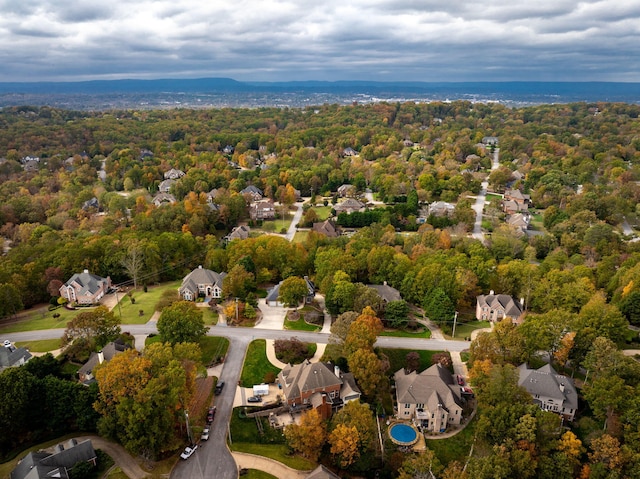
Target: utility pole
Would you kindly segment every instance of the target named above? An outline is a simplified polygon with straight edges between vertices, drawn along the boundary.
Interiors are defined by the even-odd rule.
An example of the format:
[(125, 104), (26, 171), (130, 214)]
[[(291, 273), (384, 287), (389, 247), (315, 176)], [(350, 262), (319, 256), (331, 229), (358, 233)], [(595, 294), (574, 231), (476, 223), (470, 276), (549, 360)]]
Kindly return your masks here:
[(188, 411), (186, 409), (184, 413), (185, 414), (186, 426), (188, 436), (190, 445), (191, 447), (194, 443), (190, 426), (189, 419)]
[(456, 310), (454, 317), (454, 321), (452, 335), (453, 339), (455, 339), (455, 332), (457, 319), (458, 313)]
[(235, 316), (236, 324), (238, 324), (238, 299), (236, 296), (235, 300), (235, 304), (236, 306), (235, 311), (236, 315)]

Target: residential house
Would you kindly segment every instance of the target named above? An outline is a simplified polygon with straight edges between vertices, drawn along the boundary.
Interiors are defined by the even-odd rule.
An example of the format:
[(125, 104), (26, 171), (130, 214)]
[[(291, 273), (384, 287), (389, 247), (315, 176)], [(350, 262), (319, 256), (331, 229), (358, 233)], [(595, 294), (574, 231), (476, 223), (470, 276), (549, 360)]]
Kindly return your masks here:
[[(283, 306), (283, 304), (279, 299), (279, 290), (282, 284), (282, 281), (276, 285), (268, 291), (265, 301), (268, 306)], [(304, 276), (307, 288), (307, 294), (304, 299), (304, 304), (309, 304), (314, 300), (316, 288), (314, 283), (306, 276)]]
[(405, 139), (403, 142), (403, 146), (406, 147), (413, 147), (415, 143), (408, 139)]
[(348, 147), (344, 149), (342, 153), (344, 157), (358, 156), (358, 152), (352, 148), (350, 147)]
[(453, 216), (455, 209), (455, 205), (447, 202), (442, 201), (438, 201), (430, 204), (428, 210), (429, 215), (433, 215), (438, 217)]
[(243, 240), (248, 238), (250, 233), (250, 227), (245, 225), (241, 225), (233, 228), (232, 230), (225, 238), (226, 241), (231, 241), (237, 239)]
[(165, 179), (159, 184), (158, 188), (158, 192), (169, 193), (172, 186), (176, 183), (176, 179)]
[(173, 204), (177, 202), (176, 198), (171, 194), (170, 193), (160, 192), (154, 196), (152, 201), (156, 207), (159, 207), (168, 204)]
[(0, 346), (0, 371), (12, 367), (22, 366), (32, 358), (31, 353), (26, 348), (22, 347), (17, 348), (11, 344), (6, 346)]
[(393, 301), (402, 300), (400, 292), (396, 289), (388, 285), (386, 281), (381, 285), (373, 285), (375, 284), (366, 285), (370, 288), (375, 290), (383, 300), (386, 303)]
[(527, 213), (517, 213), (515, 214), (511, 214), (507, 219), (507, 223), (521, 233), (526, 233), (530, 223), (530, 215)]
[(230, 145), (226, 145), (223, 149), (223, 153), (226, 154), (233, 154), (235, 149), (234, 147)]
[(519, 377), (519, 385), (525, 388), (533, 398), (533, 402), (538, 405), (541, 409), (557, 413), (563, 416), (567, 421), (573, 421), (578, 405), (578, 395), (572, 379), (564, 375), (558, 374), (551, 365), (547, 364), (538, 369), (529, 369), (525, 363), (518, 367)]
[(285, 404), (293, 411), (310, 408), (317, 409), (324, 419), (329, 418), (334, 410), (340, 409), (345, 403), (360, 399), (361, 393), (351, 373), (343, 373), (340, 368), (329, 363), (305, 361), (301, 364), (285, 366), (278, 375), (278, 381), (283, 391)]
[(218, 299), (222, 298), (222, 291), (223, 283), (226, 273), (219, 273), (203, 268), (201, 265), (186, 276), (185, 276), (179, 289), (179, 293), (182, 298), (187, 301), (195, 301), (198, 297), (202, 297), (206, 299)]
[(275, 218), (276, 214), (274, 203), (269, 199), (260, 201), (251, 204), (249, 210), (249, 215), (252, 220), (270, 220)]
[(526, 195), (521, 192), (517, 189), (507, 189), (505, 191), (502, 203), (503, 211), (507, 214), (512, 214), (522, 212), (528, 212), (529, 207), (531, 203), (530, 199), (530, 195)]
[(210, 203), (214, 203), (216, 198), (218, 194), (218, 189), (215, 188), (213, 189), (207, 193), (206, 198), (207, 196), (207, 202)]
[(78, 371), (79, 381), (84, 385), (89, 385), (96, 381), (93, 372), (96, 366), (105, 362), (107, 362), (117, 355), (122, 353), (128, 349), (132, 349), (130, 346), (119, 339), (106, 345), (98, 352), (92, 352), (88, 360)]
[(338, 228), (332, 221), (328, 220), (318, 223), (314, 223), (312, 229), (316, 232), (326, 235), (329, 238), (335, 238), (341, 236)]
[(240, 191), (240, 195), (247, 196), (251, 199), (249, 200), (253, 202), (262, 200), (263, 196), (263, 191), (257, 187), (253, 185), (250, 185)]
[(154, 157), (154, 153), (151, 151), (147, 149), (141, 149), (139, 158), (141, 159), (139, 160), (143, 160), (147, 158), (152, 158)]
[(77, 439), (70, 439), (65, 445), (61, 444), (57, 444), (54, 448), (53, 452), (47, 452), (43, 450), (35, 451), (28, 453), (18, 464), (10, 474), (10, 479), (43, 479), (48, 478), (69, 479), (69, 472), (76, 463), (83, 462), (90, 462), (95, 467), (97, 463), (97, 456), (90, 439), (78, 443)]
[(318, 467), (309, 473), (306, 477), (306, 479), (340, 479), (340, 476), (337, 475), (323, 465), (319, 465)]
[(447, 368), (438, 363), (418, 374), (415, 370), (408, 374), (405, 369), (401, 369), (394, 374), (397, 406), (397, 418), (405, 420), (411, 420), (424, 430), (435, 433), (444, 433), (449, 425), (459, 425), (462, 420), (464, 403), (460, 387)]
[(499, 141), (498, 137), (492, 136), (486, 136), (481, 139), (482, 144), (489, 146), (497, 146), (499, 142)]
[(181, 170), (172, 168), (163, 174), (166, 181), (168, 179), (175, 180), (176, 180), (185, 176), (185, 172)]
[(85, 305), (98, 303), (101, 298), (108, 292), (111, 287), (111, 281), (110, 277), (104, 278), (90, 273), (86, 268), (82, 273), (74, 275), (63, 285), (59, 289), (61, 297), (65, 298), (70, 302)]
[(96, 210), (100, 209), (99, 208), (99, 203), (97, 198), (95, 197), (94, 197), (89, 200), (88, 200), (83, 203), (82, 210), (86, 211), (92, 208)]
[(344, 212), (345, 213), (350, 214), (356, 211), (362, 211), (365, 209), (365, 205), (361, 202), (355, 199), (351, 198), (347, 198), (347, 199), (337, 204), (332, 208), (336, 211), (336, 215)]
[(524, 304), (523, 298), (519, 301), (511, 296), (503, 294), (495, 294), (492, 289), (489, 295), (481, 295), (477, 297), (476, 314), (476, 318), (480, 321), (488, 320), (492, 322), (497, 322), (506, 317), (511, 318), (514, 323), (519, 323), (523, 320)]
[(354, 197), (356, 194), (356, 189), (355, 185), (347, 184), (343, 184), (337, 188), (337, 193), (339, 197)]
[(37, 171), (39, 168), (40, 163), (39, 162), (39, 158), (33, 158), (22, 162), (23, 168), (25, 172), (30, 172)]

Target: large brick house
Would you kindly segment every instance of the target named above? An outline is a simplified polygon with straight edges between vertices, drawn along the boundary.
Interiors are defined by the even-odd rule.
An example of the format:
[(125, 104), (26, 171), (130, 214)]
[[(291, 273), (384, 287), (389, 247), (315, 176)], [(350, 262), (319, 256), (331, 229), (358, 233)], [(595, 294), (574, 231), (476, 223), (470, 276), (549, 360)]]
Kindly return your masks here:
[(524, 309), (523, 299), (519, 301), (511, 296), (503, 294), (495, 294), (491, 290), (489, 295), (481, 295), (477, 297), (476, 314), (476, 318), (480, 321), (484, 321), (488, 320), (492, 322), (496, 322), (500, 321), (506, 317), (510, 317), (514, 323), (522, 322)]
[(544, 410), (557, 413), (563, 416), (567, 421), (573, 421), (578, 405), (578, 395), (572, 379), (566, 376), (559, 374), (548, 364), (545, 365), (538, 369), (529, 369), (525, 363), (518, 367), (519, 377), (519, 385), (525, 388), (532, 397), (534, 403)]
[(329, 418), (334, 410), (339, 409), (346, 403), (360, 398), (361, 393), (352, 374), (341, 372), (339, 368), (328, 363), (318, 362), (313, 363), (307, 360), (300, 364), (285, 366), (278, 375), (278, 381), (282, 388), (286, 405), (292, 410), (301, 410), (311, 408), (317, 409), (321, 416), (325, 419)]
[(223, 282), (226, 272), (218, 273), (200, 266), (185, 276), (179, 289), (179, 293), (182, 298), (187, 301), (194, 301), (199, 297), (203, 297), (206, 299), (217, 299), (222, 298), (222, 292)]
[(110, 277), (104, 278), (90, 273), (86, 269), (81, 273), (75, 274), (63, 285), (59, 289), (60, 295), (71, 303), (75, 303), (85, 305), (96, 304), (108, 292), (111, 287), (111, 281)]

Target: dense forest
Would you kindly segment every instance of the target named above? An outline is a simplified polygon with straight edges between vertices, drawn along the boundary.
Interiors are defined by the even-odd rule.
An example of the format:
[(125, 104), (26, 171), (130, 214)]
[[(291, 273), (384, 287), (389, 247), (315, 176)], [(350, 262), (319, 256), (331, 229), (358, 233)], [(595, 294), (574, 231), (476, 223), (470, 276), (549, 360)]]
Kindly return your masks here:
[[(523, 299), (528, 314), (522, 326), (504, 326), (471, 347), (473, 370), (484, 412), (478, 431), (488, 446), (485, 460), (472, 464), (473, 477), (517, 477), (493, 473), (514, 463), (524, 477), (636, 477), (640, 469), (639, 364), (619, 351), (638, 339), (628, 324), (640, 326), (640, 246), (628, 232), (638, 224), (640, 186), (640, 105), (600, 103), (532, 106), (524, 108), (455, 102), (422, 104), (327, 105), (303, 109), (243, 109), (79, 112), (34, 107), (6, 108), (0, 111), (0, 233), (5, 241), (5, 253), (0, 259), (0, 317), (7, 318), (33, 305), (57, 300), (60, 284), (83, 268), (122, 284), (133, 279), (126, 259), (134, 254), (144, 258), (140, 282), (147, 284), (179, 279), (199, 264), (238, 279), (240, 296), (262, 284), (272, 284), (292, 276), (310, 276), (337, 315), (355, 309), (353, 293), (359, 283), (388, 284), (398, 289), (407, 302), (425, 308), (437, 296), (468, 319), (472, 316), (477, 295), (494, 291)], [(354, 235), (331, 239), (311, 231), (301, 242), (289, 242), (278, 235), (262, 235), (226, 244), (223, 238), (239, 222), (249, 222), (248, 199), (240, 193), (248, 185), (258, 186), (266, 196), (286, 204), (292, 188), (309, 198), (308, 205), (335, 204), (337, 187), (351, 183), (360, 195), (369, 189), (383, 205), (365, 211), (346, 226), (360, 228)], [(581, 424), (576, 441), (559, 438), (537, 413), (519, 403), (518, 391), (510, 388), (514, 366), (531, 359), (544, 350), (560, 364), (591, 370), (591, 381), (583, 392), (591, 426)], [(532, 226), (525, 234), (506, 223), (499, 196), (508, 188), (530, 195)], [(493, 194), (484, 210), (485, 243), (469, 236), (475, 216), (470, 207), (484, 180)], [(176, 203), (157, 207), (152, 201), (166, 173), (173, 168), (186, 173), (170, 187)], [(419, 222), (422, 209), (438, 200), (456, 205), (452, 216)], [(490, 170), (496, 146), (482, 141), (488, 137), (498, 138), (500, 168)], [(312, 208), (305, 207), (305, 221), (312, 224)]]

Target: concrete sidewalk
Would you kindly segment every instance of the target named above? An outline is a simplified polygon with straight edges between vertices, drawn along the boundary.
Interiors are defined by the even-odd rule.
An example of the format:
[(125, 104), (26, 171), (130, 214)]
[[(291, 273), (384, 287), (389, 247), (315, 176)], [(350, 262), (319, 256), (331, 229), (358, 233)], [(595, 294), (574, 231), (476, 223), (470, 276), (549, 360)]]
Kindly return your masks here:
[(304, 479), (310, 471), (299, 471), (291, 468), (277, 461), (264, 457), (251, 454), (231, 451), (231, 453), (239, 468), (254, 469), (263, 471), (273, 475), (281, 479)]

